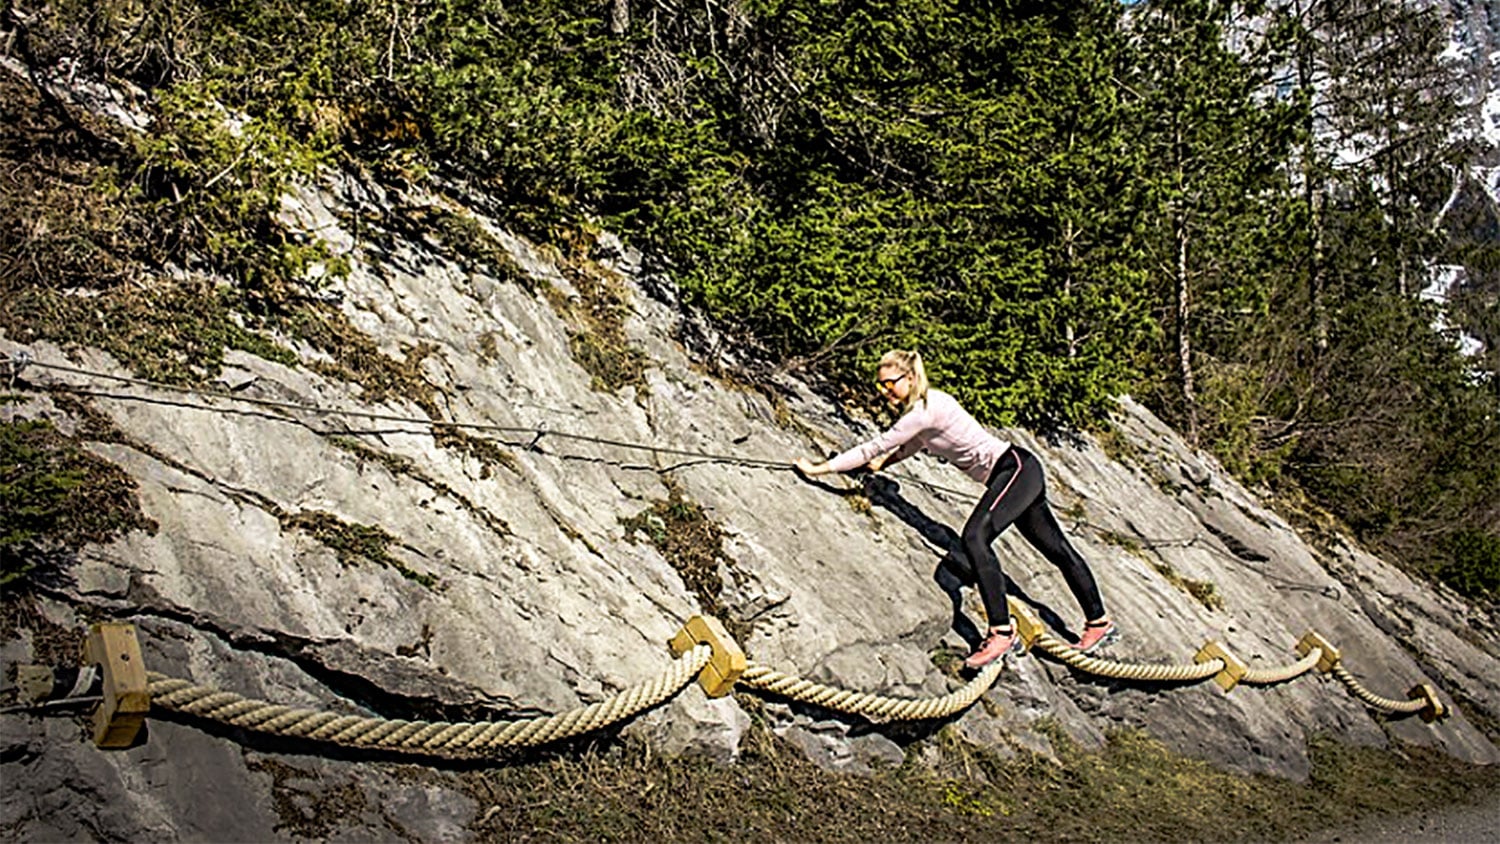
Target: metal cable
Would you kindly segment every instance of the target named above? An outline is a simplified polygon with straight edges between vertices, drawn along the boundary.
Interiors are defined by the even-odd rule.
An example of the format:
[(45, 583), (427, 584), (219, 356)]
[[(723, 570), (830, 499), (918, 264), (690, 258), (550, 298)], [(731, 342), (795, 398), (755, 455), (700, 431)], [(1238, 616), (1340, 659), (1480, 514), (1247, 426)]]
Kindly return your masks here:
[[(89, 377), (104, 378), (126, 384), (210, 399), (222, 399), (265, 408), (299, 411), (321, 416), (338, 416), (424, 427), (440, 427), (496, 433), (533, 434), (531, 446), (548, 437), (677, 457), (693, 458), (719, 463), (777, 470), (795, 469), (793, 462), (666, 447), (556, 430), (546, 426), (506, 426), (483, 423), (437, 421), (432, 419), (366, 411), (328, 408), (304, 403), (257, 398), (218, 391), (187, 387), (35, 360), (27, 352), (21, 351), (6, 359), (26, 365)], [(126, 401), (150, 402), (157, 401), (148, 397), (95, 390), (84, 386), (58, 383), (53, 388), (77, 394)], [(974, 493), (954, 489), (914, 477), (886, 472), (887, 476), (922, 487), (932, 492), (975, 499)], [(218, 409), (205, 405), (180, 404), (175, 406), (212, 411)]]
[[(258, 398), (157, 382), (131, 377), (33, 360), (28, 364), (41, 368), (83, 376), (109, 379), (117, 382), (203, 398), (228, 400), (260, 407), (297, 411), (322, 416), (342, 416), (368, 420), (420, 426), (470, 430), (498, 433), (525, 434), (576, 441), (679, 457), (687, 457), (759, 468), (790, 469), (795, 465), (789, 462), (659, 446), (568, 432), (542, 426), (511, 426), (482, 423), (432, 420), (428, 418), (346, 409), (336, 409), (296, 402)], [(54, 386), (61, 390), (128, 401), (151, 401), (145, 397), (116, 393), (95, 393), (84, 387), (61, 383)], [(200, 406), (205, 410), (216, 410), (210, 406)]]

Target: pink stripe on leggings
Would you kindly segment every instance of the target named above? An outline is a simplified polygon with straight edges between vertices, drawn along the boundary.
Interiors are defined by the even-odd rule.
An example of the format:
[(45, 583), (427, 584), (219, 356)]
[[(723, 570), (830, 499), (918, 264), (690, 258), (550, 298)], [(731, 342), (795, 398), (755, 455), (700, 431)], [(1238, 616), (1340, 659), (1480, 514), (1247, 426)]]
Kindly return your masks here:
[(1022, 467), (1019, 457), (1014, 448), (1007, 450), (1014, 458), (1017, 464), (1016, 470), (1012, 477), (1007, 483), (1005, 487), (995, 499), (987, 510), (991, 514), (995, 508), (1005, 496), (1021, 473)]

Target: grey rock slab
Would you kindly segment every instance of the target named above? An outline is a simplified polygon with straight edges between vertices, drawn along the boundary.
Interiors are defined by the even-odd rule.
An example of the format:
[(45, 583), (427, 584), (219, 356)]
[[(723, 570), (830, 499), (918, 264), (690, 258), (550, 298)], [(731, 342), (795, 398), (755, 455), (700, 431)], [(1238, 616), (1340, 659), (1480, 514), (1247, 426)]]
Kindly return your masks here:
[(705, 759), (721, 763), (732, 762), (738, 758), (741, 740), (750, 726), (750, 717), (730, 698), (708, 698), (695, 684), (663, 706), (644, 715), (626, 726), (624, 733), (650, 742), (652, 746), (669, 755)]
[(0, 776), (9, 784), (26, 783), (26, 788), (8, 788), (0, 825), (19, 840), (60, 840), (133, 841), (149, 838), (216, 840), (276, 840), (271, 800), (244, 765), (240, 748), (197, 730), (154, 720), (146, 744), (129, 750), (105, 752), (95, 748), (81, 721), (57, 717), (23, 719), (0, 715)]

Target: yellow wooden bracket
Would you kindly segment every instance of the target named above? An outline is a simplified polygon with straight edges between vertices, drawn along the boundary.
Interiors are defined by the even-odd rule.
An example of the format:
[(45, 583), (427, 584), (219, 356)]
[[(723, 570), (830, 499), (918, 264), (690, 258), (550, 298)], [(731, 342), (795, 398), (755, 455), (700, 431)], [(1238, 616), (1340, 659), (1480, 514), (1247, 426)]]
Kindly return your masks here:
[(1306, 656), (1315, 648), (1320, 649), (1322, 654), (1316, 666), (1319, 671), (1323, 673), (1331, 672), (1341, 659), (1340, 651), (1316, 632), (1308, 631), (1297, 644), (1297, 652), (1299, 656)]
[(1425, 723), (1431, 723), (1441, 720), (1449, 716), (1450, 712), (1446, 705), (1438, 698), (1436, 689), (1430, 684), (1423, 683), (1413, 687), (1408, 693), (1408, 699), (1423, 699), (1427, 706), (1419, 713)]
[(674, 655), (681, 656), (700, 644), (707, 644), (713, 649), (710, 661), (699, 674), (698, 682), (709, 697), (721, 697), (729, 694), (735, 682), (747, 667), (746, 655), (717, 618), (711, 616), (693, 615), (669, 642)]
[(1016, 629), (1023, 643), (1029, 649), (1037, 638), (1047, 632), (1047, 628), (1036, 613), (1031, 607), (1012, 596), (1007, 596), (1007, 602), (1009, 611), (1015, 620)]
[(1227, 646), (1218, 641), (1210, 640), (1203, 645), (1195, 655), (1195, 662), (1202, 664), (1216, 659), (1223, 662), (1224, 668), (1212, 678), (1226, 693), (1232, 690), (1243, 678), (1247, 671), (1247, 664), (1233, 653)]
[(123, 623), (99, 623), (91, 626), (84, 648), (84, 665), (97, 665), (101, 667), (103, 700), (94, 713), (94, 739), (98, 748), (128, 748), (134, 741), (150, 707), (146, 672), (134, 626)]

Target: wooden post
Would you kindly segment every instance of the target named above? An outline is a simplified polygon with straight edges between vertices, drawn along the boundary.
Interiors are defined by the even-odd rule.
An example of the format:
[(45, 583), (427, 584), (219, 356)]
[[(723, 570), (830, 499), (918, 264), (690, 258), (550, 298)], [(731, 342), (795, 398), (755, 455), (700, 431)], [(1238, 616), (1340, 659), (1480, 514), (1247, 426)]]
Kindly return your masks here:
[(1337, 666), (1341, 659), (1340, 651), (1320, 635), (1313, 631), (1307, 631), (1297, 645), (1297, 654), (1304, 657), (1316, 648), (1322, 652), (1316, 668), (1322, 673), (1329, 673)]
[(711, 660), (699, 674), (698, 682), (709, 697), (721, 697), (729, 694), (738, 678), (747, 667), (747, 660), (744, 653), (717, 618), (711, 616), (693, 615), (669, 642), (674, 654), (680, 657), (698, 644), (709, 644), (712, 649)]
[(84, 648), (84, 664), (101, 666), (103, 700), (94, 714), (94, 739), (98, 748), (128, 748), (135, 740), (150, 706), (146, 672), (134, 626), (126, 623), (99, 623), (91, 626)]
[(1223, 661), (1224, 667), (1213, 679), (1226, 693), (1232, 690), (1243, 678), (1247, 671), (1247, 664), (1235, 655), (1225, 644), (1211, 639), (1203, 645), (1195, 656), (1195, 662), (1200, 664), (1216, 659)]
[(1429, 723), (1442, 720), (1448, 717), (1450, 713), (1446, 705), (1439, 699), (1436, 689), (1430, 684), (1423, 683), (1413, 687), (1408, 694), (1408, 699), (1423, 699), (1427, 706), (1419, 713), (1424, 722)]
[(1015, 622), (1015, 628), (1025, 646), (1029, 649), (1039, 637), (1047, 632), (1046, 626), (1031, 607), (1012, 596), (1007, 596), (1008, 609)]

